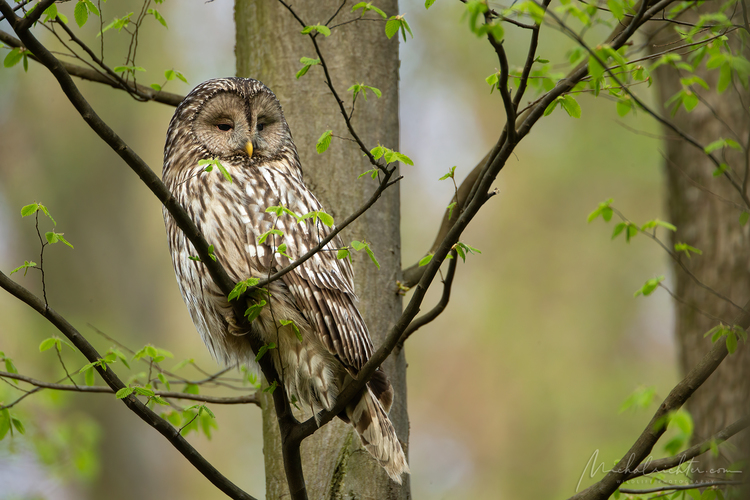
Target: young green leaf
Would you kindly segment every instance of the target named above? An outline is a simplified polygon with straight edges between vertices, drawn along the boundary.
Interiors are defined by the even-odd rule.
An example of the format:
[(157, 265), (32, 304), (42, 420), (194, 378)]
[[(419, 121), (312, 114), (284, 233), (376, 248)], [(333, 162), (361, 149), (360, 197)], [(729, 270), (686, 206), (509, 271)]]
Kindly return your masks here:
[(245, 313), (248, 323), (250, 323), (256, 319), (257, 319), (261, 312), (263, 308), (267, 304), (265, 300), (260, 300), (259, 302), (248, 307)]
[(116, 397), (119, 399), (124, 399), (124, 398), (129, 396), (134, 392), (134, 388), (129, 387), (125, 387), (121, 389), (119, 389), (116, 393)]
[(247, 289), (256, 285), (261, 280), (252, 277), (245, 280), (238, 282), (228, 296), (228, 302), (239, 297), (244, 294)]
[(301, 57), (300, 61), (304, 66), (297, 72), (296, 77), (298, 80), (302, 76), (306, 74), (311, 66), (318, 65), (321, 63), (320, 59), (313, 59), (305, 57)]
[(687, 258), (691, 258), (691, 252), (702, 256), (702, 251), (685, 243), (675, 243), (674, 248), (676, 252), (684, 252)]
[(653, 278), (648, 280), (641, 288), (634, 293), (634, 298), (641, 294), (647, 296), (651, 294), (659, 285), (666, 277), (662, 275), (657, 278)]
[(162, 15), (155, 9), (147, 9), (147, 14), (153, 15), (156, 20), (166, 28), (168, 28), (167, 22), (166, 21)]
[(301, 342), (303, 341), (303, 338), (301, 333), (298, 327), (294, 321), (292, 320), (279, 320), (279, 323), (283, 326), (291, 326), (298, 340)]
[(331, 143), (332, 139), (332, 130), (326, 130), (321, 136), (318, 140), (316, 144), (316, 150), (318, 154), (321, 154), (327, 150)]
[(86, 23), (88, 16), (88, 10), (86, 5), (84, 1), (78, 1), (74, 9), (74, 18), (78, 26), (81, 27)]
[(425, 256), (421, 259), (420, 260), (418, 264), (421, 267), (427, 265), (432, 259), (434, 255), (432, 253)]
[(353, 6), (351, 12), (355, 12), (360, 9), (362, 9), (362, 12), (360, 16), (361, 18), (366, 12), (371, 11), (375, 12), (380, 15), (383, 19), (387, 19), (387, 15), (380, 9), (375, 6), (370, 2), (359, 2)]
[(284, 236), (284, 232), (278, 229), (272, 229), (268, 231), (259, 236), (258, 240), (258, 244), (263, 244), (269, 236), (269, 235)]
[(337, 254), (337, 259), (343, 259), (349, 257), (350, 257), (350, 252), (348, 247), (346, 247), (338, 249)]
[(35, 262), (31, 261), (25, 261), (24, 264), (16, 268), (10, 272), (10, 275), (15, 274), (13, 273), (20, 271), (22, 268), (24, 271), (24, 276), (26, 276), (26, 274), (29, 268), (33, 268), (37, 265)]
[(330, 36), (331, 32), (327, 26), (318, 24), (320, 25), (316, 25), (306, 26), (301, 32), (301, 34), (309, 34), (315, 31), (318, 33), (322, 34), (327, 37)]

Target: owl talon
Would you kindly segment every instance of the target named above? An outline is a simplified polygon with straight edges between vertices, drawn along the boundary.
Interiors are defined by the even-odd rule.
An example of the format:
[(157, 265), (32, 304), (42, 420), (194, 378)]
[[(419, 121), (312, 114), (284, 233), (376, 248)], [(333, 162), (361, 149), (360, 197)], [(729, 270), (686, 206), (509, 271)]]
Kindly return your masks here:
[(228, 328), (227, 330), (230, 335), (237, 336), (242, 336), (247, 335), (248, 331), (242, 329), (237, 323), (233, 314), (225, 316), (225, 319), (228, 324)]

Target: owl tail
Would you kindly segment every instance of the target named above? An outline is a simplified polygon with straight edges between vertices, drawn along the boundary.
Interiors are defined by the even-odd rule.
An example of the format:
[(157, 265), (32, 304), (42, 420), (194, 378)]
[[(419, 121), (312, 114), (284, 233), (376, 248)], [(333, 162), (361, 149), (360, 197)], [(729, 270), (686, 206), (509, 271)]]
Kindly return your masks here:
[[(369, 453), (375, 458), (388, 474), (392, 480), (400, 484), (402, 483), (401, 474), (410, 472), (404, 453), (394, 428), (383, 406), (368, 382), (368, 384), (357, 401), (356, 399), (346, 407), (346, 416), (358, 433), (362, 443)], [(385, 399), (384, 403), (390, 408), (390, 399)], [(392, 390), (389, 383), (388, 388), (392, 395)]]

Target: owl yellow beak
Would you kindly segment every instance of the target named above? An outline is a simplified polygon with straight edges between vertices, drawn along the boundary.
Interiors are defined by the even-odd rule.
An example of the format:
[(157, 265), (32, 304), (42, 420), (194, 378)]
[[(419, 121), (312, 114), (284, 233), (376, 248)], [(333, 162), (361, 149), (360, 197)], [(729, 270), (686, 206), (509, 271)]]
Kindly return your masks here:
[(245, 148), (249, 156), (252, 157), (253, 151), (253, 146), (251, 141), (247, 141), (245, 145)]

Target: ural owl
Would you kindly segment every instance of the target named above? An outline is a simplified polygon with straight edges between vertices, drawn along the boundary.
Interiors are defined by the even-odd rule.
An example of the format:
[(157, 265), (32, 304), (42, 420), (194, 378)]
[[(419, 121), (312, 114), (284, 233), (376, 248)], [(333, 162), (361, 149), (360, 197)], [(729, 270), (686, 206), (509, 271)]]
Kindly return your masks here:
[[(261, 278), (284, 267), (318, 244), (331, 230), (316, 217), (298, 221), (297, 217), (324, 209), (303, 182), (298, 155), (280, 105), (274, 94), (258, 80), (238, 78), (209, 79), (195, 88), (178, 107), (169, 125), (164, 155), (163, 180), (189, 214), (210, 245), (214, 246), (215, 256), (235, 282), (252, 277)], [(317, 254), (267, 287), (266, 304), (247, 332), (237, 328), (229, 301), (213, 282), (203, 264), (188, 257), (198, 254), (165, 208), (163, 212), (176, 278), (193, 322), (213, 356), (227, 363), (251, 363), (255, 359), (246, 335), (255, 335), (264, 343), (278, 346), (268, 351), (288, 393), (314, 414), (333, 407), (340, 389), (356, 375), (372, 354), (372, 343), (364, 320), (356, 307), (352, 269), (347, 259), (337, 260), (336, 250), (344, 245), (338, 236)], [(398, 484), (408, 468), (403, 450), (388, 415), (394, 392), (384, 373), (379, 370), (339, 416), (355, 427), (365, 448)], [(199, 160), (217, 159), (231, 176), (231, 182), (218, 172), (207, 172)], [(268, 213), (266, 208), (282, 206), (292, 212)], [(262, 303), (258, 296), (247, 305)], [(272, 228), (281, 231), (267, 234)]]

